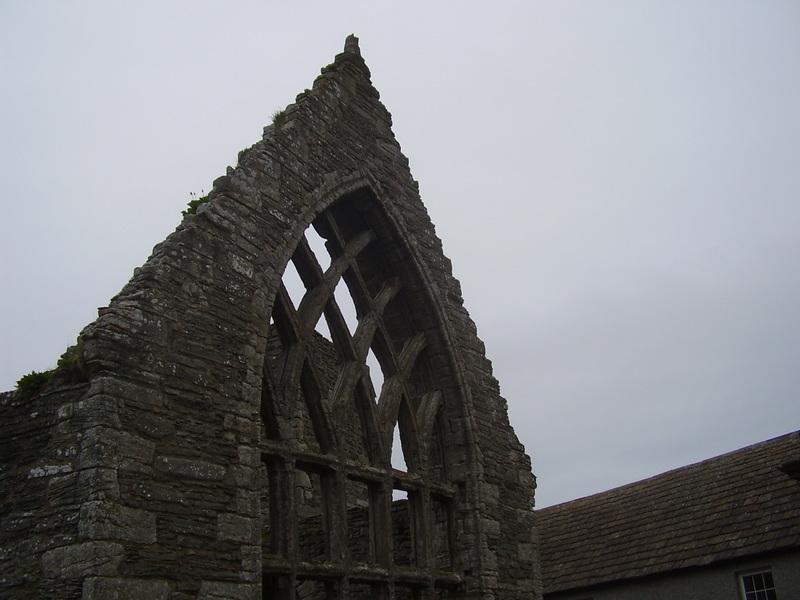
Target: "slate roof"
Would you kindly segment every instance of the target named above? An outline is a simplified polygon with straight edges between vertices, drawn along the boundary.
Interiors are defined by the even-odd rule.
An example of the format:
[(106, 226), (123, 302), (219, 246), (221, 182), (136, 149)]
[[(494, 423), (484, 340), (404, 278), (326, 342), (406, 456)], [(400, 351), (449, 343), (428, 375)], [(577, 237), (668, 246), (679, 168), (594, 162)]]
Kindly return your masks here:
[(800, 545), (800, 432), (795, 432), (625, 486), (536, 511), (540, 539), (544, 594), (693, 567)]

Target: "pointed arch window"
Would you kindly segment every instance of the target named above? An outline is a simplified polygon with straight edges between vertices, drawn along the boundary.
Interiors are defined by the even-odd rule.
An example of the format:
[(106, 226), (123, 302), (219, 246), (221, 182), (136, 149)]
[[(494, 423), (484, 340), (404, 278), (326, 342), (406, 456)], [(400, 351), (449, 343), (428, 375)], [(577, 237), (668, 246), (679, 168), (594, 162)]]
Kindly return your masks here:
[(457, 519), (460, 493), (455, 475), (468, 463), (457, 389), (434, 308), (407, 250), (371, 190), (363, 189), (340, 199), (317, 217), (299, 242), (291, 260), (303, 287), (289, 290), (290, 280), (285, 276), (274, 299), (262, 384), (263, 460), (264, 489), (262, 495), (264, 598), (457, 598), (462, 583), (456, 542), (464, 527)]

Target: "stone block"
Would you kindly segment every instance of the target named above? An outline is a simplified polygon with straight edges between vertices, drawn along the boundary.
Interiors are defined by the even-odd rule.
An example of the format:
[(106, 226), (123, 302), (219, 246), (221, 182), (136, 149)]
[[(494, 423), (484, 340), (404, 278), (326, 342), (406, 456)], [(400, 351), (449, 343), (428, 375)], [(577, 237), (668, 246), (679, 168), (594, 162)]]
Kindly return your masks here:
[(220, 481), (225, 478), (227, 471), (225, 467), (203, 461), (187, 459), (160, 456), (155, 459), (155, 468), (164, 473), (193, 479), (209, 481)]
[(261, 455), (260, 451), (257, 447), (245, 446), (239, 446), (237, 450), (240, 463), (244, 466), (254, 468), (258, 468), (261, 463)]
[(481, 500), (488, 505), (497, 505), (500, 501), (500, 493), (499, 488), (497, 485), (486, 483), (480, 483), (481, 495)]
[(258, 584), (248, 583), (208, 582), (203, 582), (198, 596), (198, 600), (259, 600), (260, 596), (260, 590)]
[(112, 576), (117, 574), (119, 566), (124, 559), (124, 550), (122, 546), (116, 543), (97, 541), (93, 541), (74, 545), (59, 547), (43, 553), (41, 561), (43, 576), (50, 578), (77, 578), (89, 576)]
[(110, 539), (125, 540), (146, 543), (153, 543), (156, 539), (156, 522), (155, 515), (144, 510), (126, 507), (115, 503), (99, 501), (93, 501), (83, 504), (80, 510), (79, 532), (81, 539)]
[(82, 600), (167, 600), (170, 590), (167, 582), (160, 580), (151, 580), (124, 578), (92, 577), (84, 580)]
[(261, 575), (262, 563), (262, 550), (261, 546), (242, 546), (240, 550), (242, 557), (242, 578), (247, 581), (258, 581)]
[(96, 426), (107, 426), (116, 428), (120, 427), (119, 412), (121, 400), (102, 394), (97, 394), (75, 403), (74, 408), (74, 416), (86, 420), (89, 425)]
[(258, 491), (243, 490), (241, 489), (236, 491), (236, 502), (237, 512), (241, 515), (253, 517), (258, 517), (260, 513), (260, 496)]
[(230, 470), (238, 487), (254, 490), (258, 488), (259, 481), (257, 469), (246, 467), (239, 465), (232, 465)]
[(78, 492), (82, 500), (115, 500), (119, 499), (120, 495), (117, 471), (114, 469), (88, 469), (79, 472), (78, 483)]
[(182, 490), (177, 489), (173, 486), (157, 483), (145, 482), (134, 485), (133, 490), (134, 494), (145, 498), (172, 504), (188, 505), (189, 502)]
[(27, 476), (30, 479), (70, 473), (74, 470), (71, 464), (59, 464), (57, 465), (44, 465), (35, 467), (29, 470)]
[(244, 517), (231, 513), (222, 513), (218, 515), (218, 539), (222, 540), (237, 541), (253, 545), (258, 543), (260, 530), (260, 519)]
[(224, 426), (225, 430), (232, 432), (243, 438), (250, 439), (257, 439), (259, 431), (259, 423), (252, 418), (239, 416), (231, 414), (225, 415)]
[(163, 439), (175, 435), (175, 426), (168, 418), (151, 414), (142, 414), (136, 417), (135, 426), (137, 431), (152, 439)]
[(88, 430), (81, 444), (80, 465), (82, 469), (97, 467), (118, 468), (138, 472), (146, 472), (152, 460), (154, 449), (154, 443), (132, 434), (105, 427), (96, 427)]

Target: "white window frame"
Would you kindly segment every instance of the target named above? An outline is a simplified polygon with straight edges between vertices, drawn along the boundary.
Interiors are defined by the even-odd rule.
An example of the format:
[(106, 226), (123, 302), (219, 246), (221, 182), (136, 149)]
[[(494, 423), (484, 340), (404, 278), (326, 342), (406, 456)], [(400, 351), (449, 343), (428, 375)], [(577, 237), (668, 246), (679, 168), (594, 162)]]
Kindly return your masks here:
[[(773, 573), (770, 567), (761, 568), (738, 573), (739, 586), (742, 600), (777, 600), (777, 596)], [(764, 584), (761, 588), (748, 592), (745, 587), (745, 579), (751, 577), (758, 575), (769, 575), (772, 585), (768, 587)], [(771, 597), (765, 594), (771, 591)]]

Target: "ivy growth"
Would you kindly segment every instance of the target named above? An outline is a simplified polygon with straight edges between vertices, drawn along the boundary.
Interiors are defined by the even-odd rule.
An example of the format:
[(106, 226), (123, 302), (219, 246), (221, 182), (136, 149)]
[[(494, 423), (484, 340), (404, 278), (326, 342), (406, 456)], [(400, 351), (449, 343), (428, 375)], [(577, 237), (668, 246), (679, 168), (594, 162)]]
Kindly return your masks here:
[(56, 368), (41, 372), (34, 371), (20, 378), (16, 383), (16, 389), (22, 393), (33, 394), (52, 381), (57, 385), (86, 381), (82, 347), (80, 343), (67, 349), (58, 360)]
[(52, 371), (39, 372), (34, 371), (20, 378), (16, 384), (16, 389), (24, 393), (33, 393), (48, 383), (52, 374)]
[(68, 349), (59, 359), (57, 363), (56, 370), (61, 371), (78, 368), (80, 368), (83, 357), (82, 358), (82, 353), (79, 347), (75, 346)]

